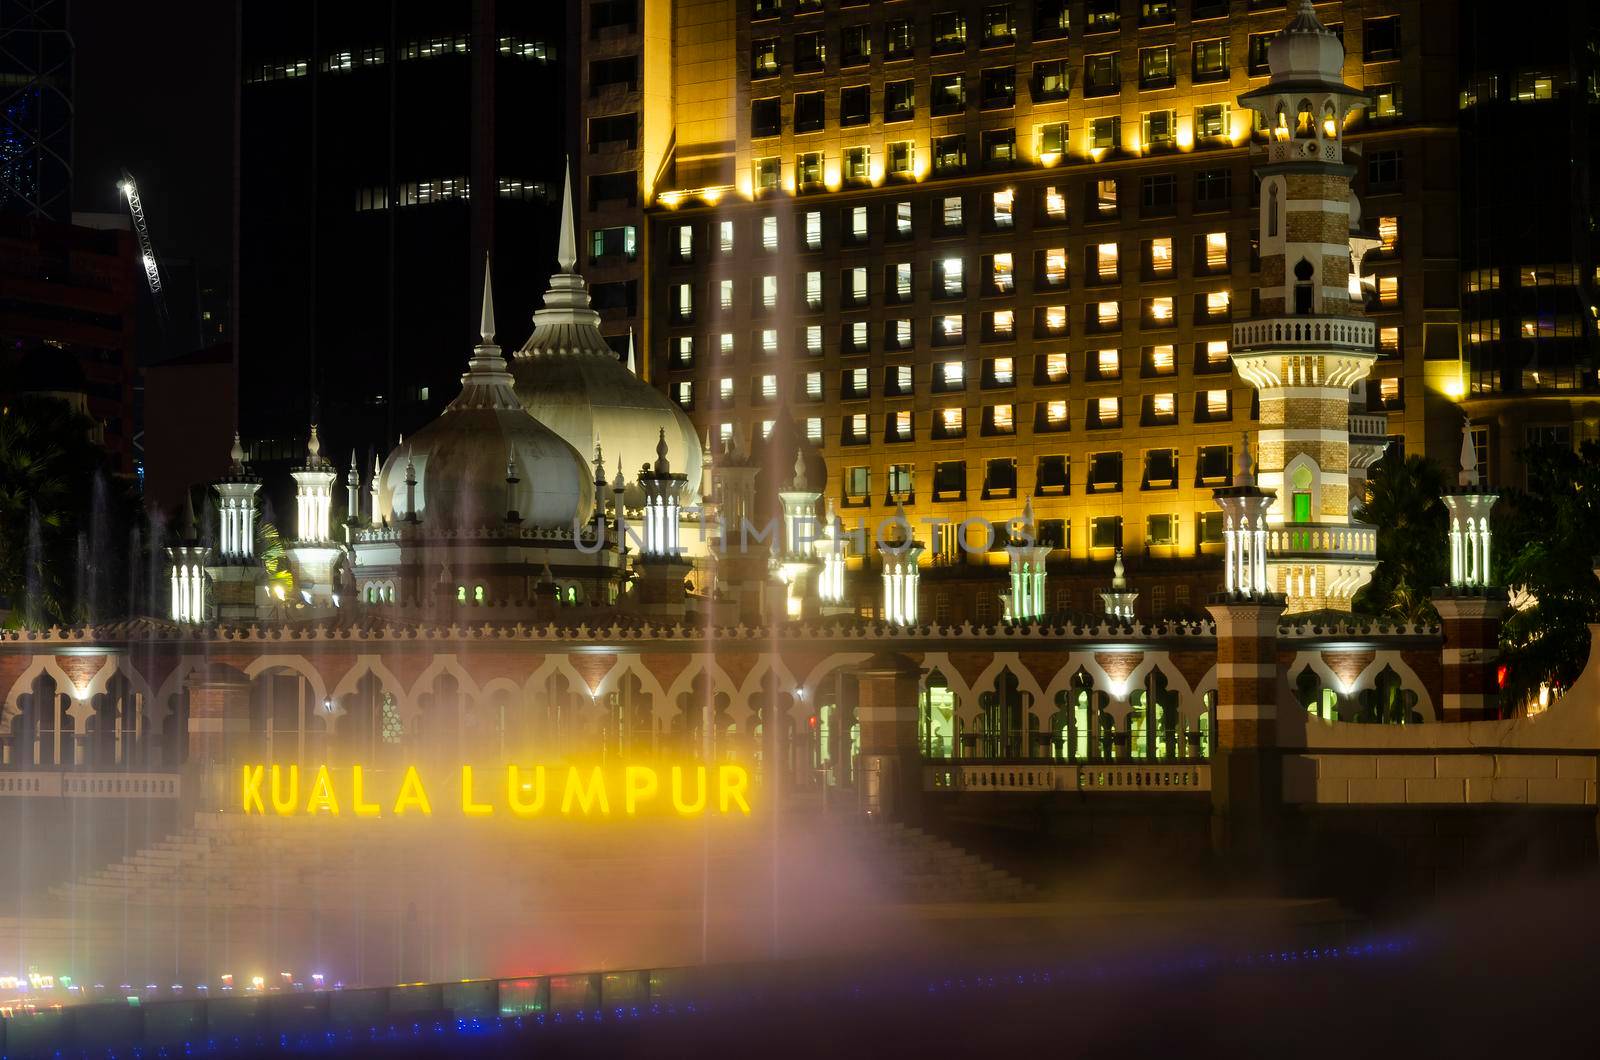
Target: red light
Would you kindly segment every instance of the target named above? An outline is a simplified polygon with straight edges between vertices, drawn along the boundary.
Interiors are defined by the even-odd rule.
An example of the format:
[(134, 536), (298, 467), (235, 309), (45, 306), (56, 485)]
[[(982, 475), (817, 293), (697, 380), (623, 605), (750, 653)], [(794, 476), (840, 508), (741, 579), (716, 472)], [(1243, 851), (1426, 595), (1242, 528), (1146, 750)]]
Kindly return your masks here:
[(1496, 675), (1497, 687), (1502, 690), (1506, 687), (1508, 676), (1508, 664), (1502, 663), (1496, 667)]
[(818, 725), (818, 718), (815, 714), (808, 717), (808, 724), (811, 729), (816, 729)]

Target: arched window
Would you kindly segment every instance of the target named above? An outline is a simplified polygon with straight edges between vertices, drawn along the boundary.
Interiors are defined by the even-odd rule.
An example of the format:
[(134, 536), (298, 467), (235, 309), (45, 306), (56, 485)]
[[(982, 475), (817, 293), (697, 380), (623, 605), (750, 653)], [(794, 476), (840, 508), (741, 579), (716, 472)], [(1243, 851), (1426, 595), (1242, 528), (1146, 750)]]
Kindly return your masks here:
[(485, 587), (479, 583), (474, 590), (474, 602), (480, 605), (485, 602)]
[(1276, 237), (1279, 231), (1279, 225), (1278, 216), (1280, 207), (1279, 200), (1279, 191), (1276, 180), (1269, 185), (1267, 215), (1267, 236)]
[(1295, 312), (1299, 315), (1309, 315), (1313, 312), (1314, 302), (1314, 293), (1313, 282), (1315, 271), (1314, 267), (1307, 259), (1303, 258), (1294, 266), (1295, 286)]

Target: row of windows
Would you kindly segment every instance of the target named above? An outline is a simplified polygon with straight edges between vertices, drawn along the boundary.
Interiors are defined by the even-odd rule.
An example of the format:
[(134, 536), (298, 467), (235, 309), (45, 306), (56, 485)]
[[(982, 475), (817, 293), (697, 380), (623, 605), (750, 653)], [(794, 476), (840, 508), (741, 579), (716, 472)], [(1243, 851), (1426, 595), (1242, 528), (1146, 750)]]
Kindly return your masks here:
[[(1126, 375), (1149, 379), (1177, 376), (1179, 359), (1174, 345), (1153, 345), (1125, 353), (1117, 347), (1085, 351), (1082, 370), (1085, 382), (1104, 382), (1122, 379)], [(1025, 360), (1010, 356), (983, 357), (974, 380), (964, 359), (935, 361), (927, 368), (930, 390), (934, 393), (963, 393), (973, 381), (983, 390), (1015, 387)], [(1072, 382), (1071, 353), (1053, 352), (1035, 356), (1031, 378), (1036, 386), (1060, 385)], [(1231, 363), (1226, 339), (1194, 343), (1192, 369), (1197, 376), (1229, 372)], [(918, 369), (910, 364), (884, 366), (882, 392), (886, 396), (905, 396), (913, 393)], [(825, 399), (824, 372), (815, 370), (797, 374), (793, 393), (781, 395), (787, 400), (819, 401)], [(849, 399), (871, 397), (868, 367), (853, 367), (840, 370), (840, 396)], [(752, 392), (768, 399), (779, 398), (779, 375), (770, 373), (757, 376)], [(674, 339), (670, 367), (681, 370), (692, 366), (692, 344), (680, 340)], [(733, 397), (734, 378), (726, 375), (718, 381), (719, 393), (724, 401)], [(690, 388), (688, 380), (673, 385)], [(692, 388), (680, 392), (692, 396)]]
[[(872, 469), (865, 465), (846, 466), (842, 472), (840, 500), (848, 507), (874, 504), (910, 504), (924, 498), (939, 502), (967, 499), (969, 487), (968, 460), (935, 461), (930, 481), (922, 484), (929, 496), (920, 498), (914, 464), (893, 462), (886, 467), (879, 493), (874, 491)], [(1197, 446), (1191, 458), (1179, 449), (1162, 447), (1143, 450), (1133, 455), (1132, 468), (1139, 476), (1136, 487), (1142, 491), (1169, 490), (1188, 482), (1195, 488), (1214, 488), (1232, 484), (1232, 445)], [(1092, 494), (1124, 492), (1125, 453), (1114, 450), (1089, 453), (1078, 473), (1081, 488)], [(1074, 476), (1070, 454), (1041, 455), (1036, 460), (1032, 497), (1056, 497), (1072, 495)], [(980, 463), (982, 499), (1004, 499), (1018, 496), (1018, 460), (1012, 457), (998, 457)], [(1192, 469), (1183, 467), (1185, 459), (1193, 459)]]
[[(468, 35), (459, 34), (408, 41), (398, 47), (396, 56), (402, 61), (471, 53), (471, 40)], [(388, 50), (380, 45), (364, 48), (331, 52), (320, 61), (319, 68), (323, 73), (341, 73), (385, 64)], [(506, 34), (498, 39), (497, 51), (501, 56), (547, 63), (555, 61), (556, 49), (545, 41)], [(305, 77), (309, 74), (310, 60), (294, 59), (260, 64), (252, 68), (245, 79), (248, 84)]]
[[(470, 180), (464, 176), (423, 181), (401, 182), (395, 186), (393, 204), (397, 207), (421, 206), (445, 202), (467, 200), (470, 196)], [(497, 181), (496, 196), (503, 200), (549, 202), (548, 187), (544, 182), (501, 177)], [(388, 186), (378, 185), (357, 189), (355, 209), (359, 212), (387, 209), (391, 205)]]

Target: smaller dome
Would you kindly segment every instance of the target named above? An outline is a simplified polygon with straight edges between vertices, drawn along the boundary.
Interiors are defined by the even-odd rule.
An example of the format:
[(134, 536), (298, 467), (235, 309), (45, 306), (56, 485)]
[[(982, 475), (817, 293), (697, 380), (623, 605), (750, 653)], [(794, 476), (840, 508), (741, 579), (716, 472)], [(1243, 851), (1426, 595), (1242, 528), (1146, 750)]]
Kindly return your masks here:
[(517, 510), (525, 525), (566, 530), (589, 520), (595, 502), (585, 459), (563, 439), (528, 413), (517, 398), (499, 347), (493, 344), (493, 308), (486, 268), (482, 343), (475, 348), (459, 395), (433, 420), (391, 453), (380, 469), (374, 518), (394, 522), (409, 518), (407, 478), (414, 478), (416, 515), (426, 526), (450, 529), (473, 529), (503, 525), (508, 508)]
[(1298, 84), (1325, 83), (1342, 84), (1345, 50), (1337, 34), (1325, 27), (1316, 16), (1311, 0), (1301, 0), (1296, 16), (1285, 29), (1272, 38), (1268, 46), (1268, 58), (1272, 82), (1292, 82)]

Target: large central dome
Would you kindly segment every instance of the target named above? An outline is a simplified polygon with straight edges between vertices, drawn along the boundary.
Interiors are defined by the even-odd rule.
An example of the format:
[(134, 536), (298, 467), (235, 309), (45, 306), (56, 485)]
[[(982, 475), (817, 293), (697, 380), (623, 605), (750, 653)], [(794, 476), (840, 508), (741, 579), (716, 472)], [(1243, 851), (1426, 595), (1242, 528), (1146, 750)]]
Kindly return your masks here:
[(593, 487), (584, 457), (556, 433), (534, 419), (517, 399), (499, 347), (493, 344), (494, 326), (490, 278), (486, 267), (482, 337), (462, 378), (462, 391), (440, 415), (391, 453), (380, 472), (375, 497), (374, 520), (398, 521), (414, 514), (428, 526), (460, 530), (503, 526), (508, 509), (515, 509), (527, 526), (569, 530), (589, 520), (593, 507)]
[(698, 498), (702, 473), (701, 445), (693, 424), (677, 404), (624, 366), (601, 334), (599, 314), (591, 308), (585, 280), (574, 271), (576, 255), (569, 174), (566, 184), (558, 256), (559, 271), (552, 275), (543, 308), (534, 312), (534, 332), (514, 355), (511, 367), (517, 397), (528, 412), (588, 458), (600, 446), (608, 463), (618, 462), (628, 485), (627, 504), (643, 503), (635, 480), (641, 466), (655, 461), (657, 444), (664, 431), (672, 464), (687, 474), (686, 498)]

